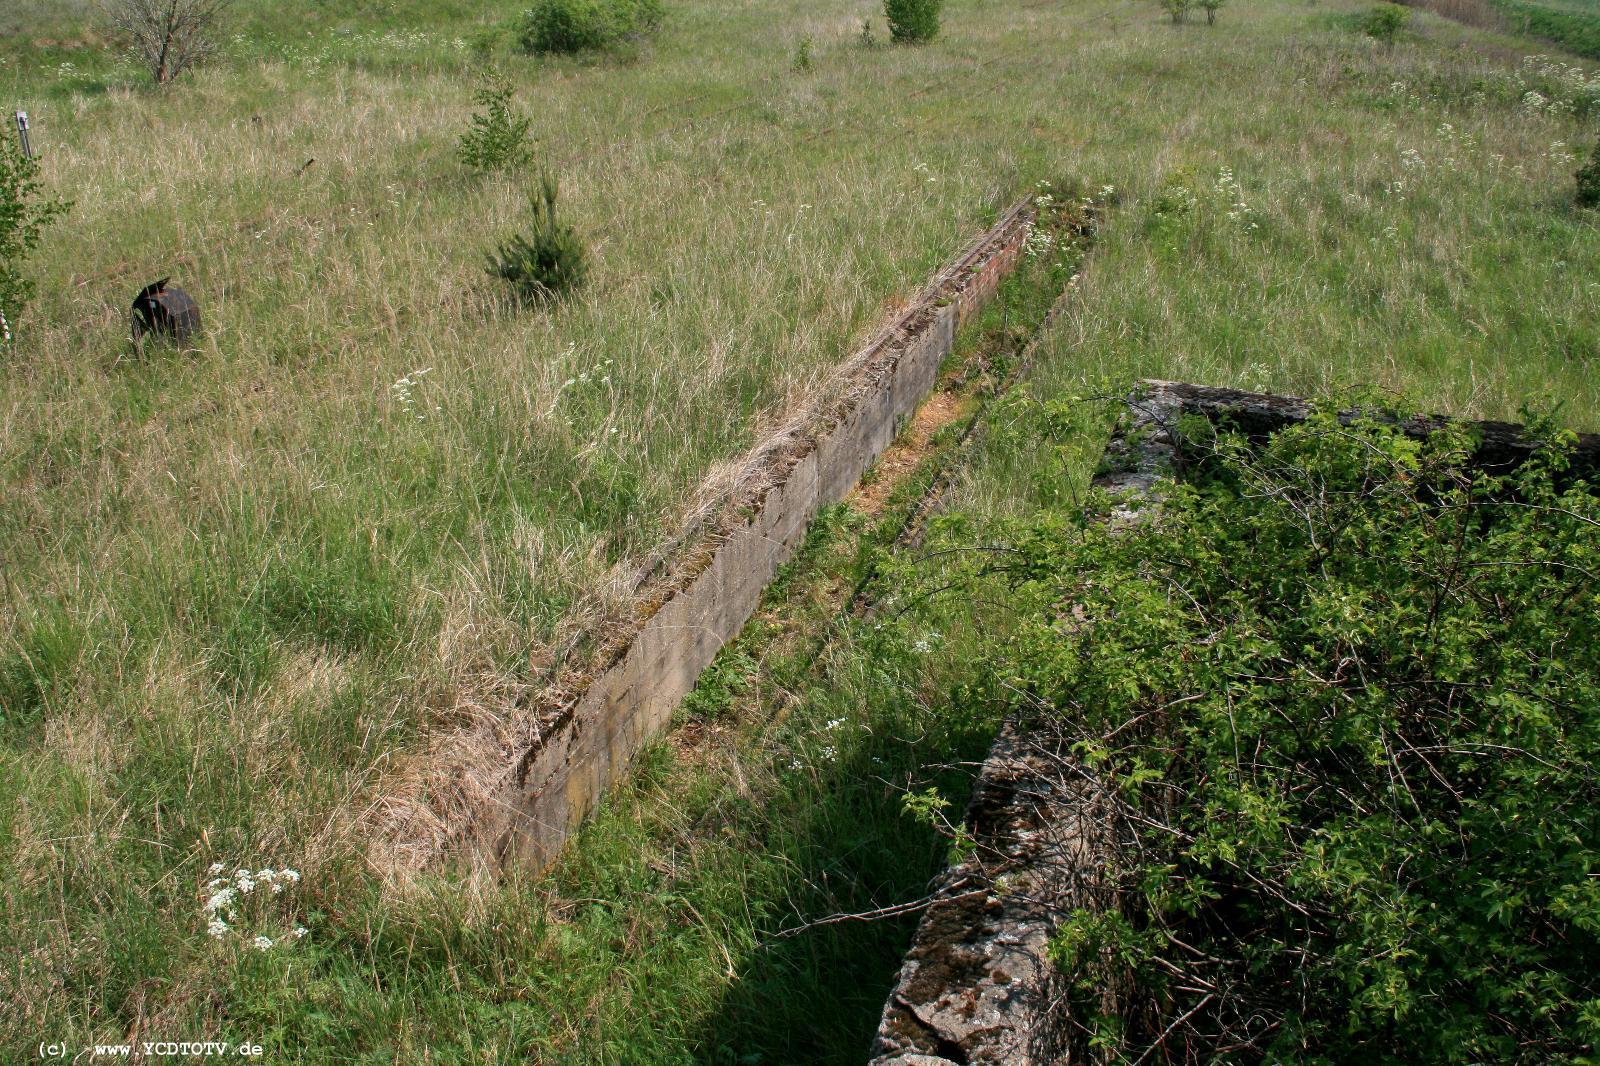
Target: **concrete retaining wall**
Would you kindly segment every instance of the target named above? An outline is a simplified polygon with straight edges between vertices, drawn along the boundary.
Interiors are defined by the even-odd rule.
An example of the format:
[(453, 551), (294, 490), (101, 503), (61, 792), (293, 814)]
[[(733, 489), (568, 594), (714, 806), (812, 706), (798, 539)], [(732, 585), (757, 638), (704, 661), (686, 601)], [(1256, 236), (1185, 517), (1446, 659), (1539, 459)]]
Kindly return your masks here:
[(679, 557), (688, 561), (644, 591), (661, 605), (544, 729), (540, 737), (510, 754), (509, 767), (476, 824), (465, 829), (467, 848), (499, 859), (546, 867), (610, 785), (623, 775), (642, 746), (666, 727), (675, 709), (723, 645), (740, 631), (780, 566), (793, 556), (818, 510), (844, 498), (936, 383), (940, 364), (951, 351), (957, 329), (994, 295), (1003, 277), (1015, 268), (1035, 215), (1027, 201), (1008, 210), (994, 227), (937, 276), (915, 302), (849, 362), (830, 403), (800, 432), (785, 432), (781, 446), (757, 449), (740, 484), (759, 486), (726, 502), (711, 532)]

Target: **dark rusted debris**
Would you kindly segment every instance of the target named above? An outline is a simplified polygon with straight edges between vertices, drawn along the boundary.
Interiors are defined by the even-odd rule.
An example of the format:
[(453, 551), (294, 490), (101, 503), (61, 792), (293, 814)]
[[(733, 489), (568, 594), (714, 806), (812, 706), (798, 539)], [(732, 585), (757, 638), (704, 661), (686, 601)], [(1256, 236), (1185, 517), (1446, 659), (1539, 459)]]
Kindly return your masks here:
[(131, 330), (133, 339), (137, 344), (148, 336), (182, 342), (199, 332), (201, 323), (200, 311), (196, 302), (182, 289), (168, 286), (169, 278), (163, 278), (140, 291), (133, 302)]

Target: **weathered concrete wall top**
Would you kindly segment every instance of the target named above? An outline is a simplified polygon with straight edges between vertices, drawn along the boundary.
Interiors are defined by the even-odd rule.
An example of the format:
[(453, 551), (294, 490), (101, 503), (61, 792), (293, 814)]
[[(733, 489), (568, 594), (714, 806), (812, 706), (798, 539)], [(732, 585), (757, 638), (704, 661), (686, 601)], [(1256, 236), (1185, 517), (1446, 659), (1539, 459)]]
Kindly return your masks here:
[(994, 295), (1003, 277), (1015, 268), (1034, 217), (1032, 204), (1014, 205), (983, 237), (970, 246), (884, 331), (846, 364), (825, 401), (799, 427), (787, 426), (777, 441), (756, 449), (735, 484), (742, 485), (701, 528), (700, 537), (659, 570), (640, 598), (660, 605), (623, 638), (610, 641), (612, 656), (570, 689), (575, 694), (545, 718), (510, 752), (503, 772), (459, 832), (456, 849), (544, 868), (644, 744), (667, 726), (673, 712), (723, 645), (740, 631), (780, 566), (793, 556), (818, 510), (843, 498), (897, 433), (901, 421), (931, 392), (960, 325)]

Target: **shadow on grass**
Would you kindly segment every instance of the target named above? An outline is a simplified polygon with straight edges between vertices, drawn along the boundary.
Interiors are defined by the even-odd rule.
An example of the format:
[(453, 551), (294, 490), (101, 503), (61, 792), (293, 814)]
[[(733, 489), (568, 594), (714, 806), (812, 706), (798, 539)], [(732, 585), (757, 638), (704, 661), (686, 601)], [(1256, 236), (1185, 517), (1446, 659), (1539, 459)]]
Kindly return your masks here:
[[(787, 899), (751, 900), (752, 905), (767, 904), (762, 944), (745, 960), (716, 1013), (705, 1022), (694, 1042), (696, 1061), (723, 1066), (772, 1066), (793, 1063), (859, 1063), (866, 1060), (884, 1003), (921, 914), (871, 919), (844, 918), (919, 899), (947, 862), (947, 842), (928, 825), (905, 813), (902, 802), (908, 780), (964, 801), (972, 779), (971, 765), (988, 748), (990, 729), (974, 726), (929, 739), (942, 742), (919, 747), (883, 733), (863, 736), (859, 747), (815, 777), (772, 797), (765, 810), (788, 812), (782, 819), (770, 813), (765, 843), (788, 862)], [(955, 766), (928, 777), (927, 766), (939, 763)]]

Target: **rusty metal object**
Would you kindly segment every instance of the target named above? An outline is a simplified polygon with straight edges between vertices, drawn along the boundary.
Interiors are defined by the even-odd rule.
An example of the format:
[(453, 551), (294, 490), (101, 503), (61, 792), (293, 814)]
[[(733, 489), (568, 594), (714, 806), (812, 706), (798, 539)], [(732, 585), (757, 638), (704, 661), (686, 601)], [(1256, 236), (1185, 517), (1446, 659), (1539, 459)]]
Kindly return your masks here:
[(162, 278), (140, 291), (132, 305), (131, 333), (135, 343), (140, 343), (148, 336), (180, 342), (187, 340), (200, 331), (201, 317), (197, 303), (183, 290), (168, 285), (169, 278)]

